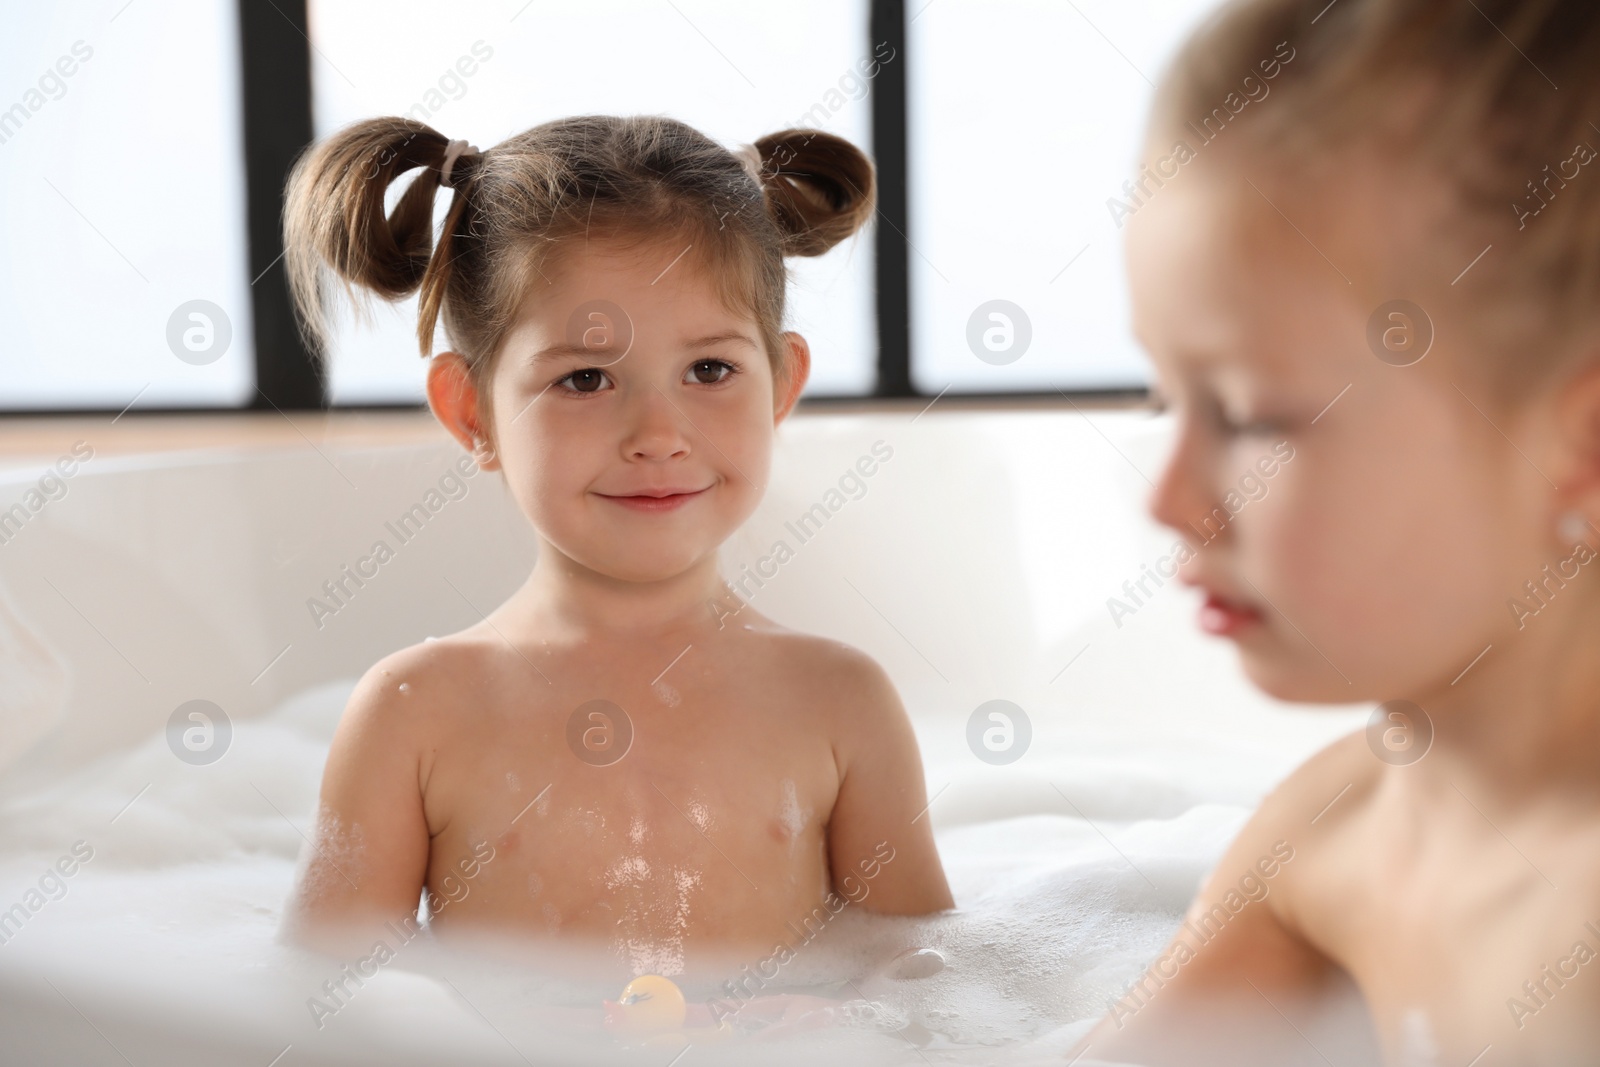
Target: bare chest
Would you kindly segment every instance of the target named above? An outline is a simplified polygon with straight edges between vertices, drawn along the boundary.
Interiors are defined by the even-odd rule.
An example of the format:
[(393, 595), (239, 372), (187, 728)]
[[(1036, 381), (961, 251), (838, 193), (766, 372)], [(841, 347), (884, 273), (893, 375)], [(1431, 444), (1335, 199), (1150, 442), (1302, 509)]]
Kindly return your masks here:
[(596, 940), (631, 970), (673, 973), (686, 965), (697, 946), (763, 945), (794, 916), (812, 909), (830, 887), (825, 832), (839, 784), (829, 739), (793, 700), (730, 680), (712, 685), (689, 673), (666, 693), (660, 681), (527, 696), (527, 704), (487, 708), (437, 751), (425, 798), (433, 837), (428, 884), (461, 874), (451, 859), (485, 842), (493, 852), (455, 902), (445, 904), (438, 921), (485, 922), (535, 935)]
[(1538, 1061), (1578, 1042), (1589, 1048), (1600, 1039), (1600, 915), (1585, 907), (1600, 892), (1600, 874), (1592, 858), (1576, 854), (1571, 841), (1493, 822), (1465, 803), (1462, 810), (1401, 827), (1374, 818), (1352, 826), (1322, 849), (1309, 849), (1294, 883), (1296, 917), (1307, 936), (1350, 973), (1364, 994), (1390, 1058), (1401, 1063), (1468, 1062), (1491, 1046), (1511, 1056), (1509, 1062)]

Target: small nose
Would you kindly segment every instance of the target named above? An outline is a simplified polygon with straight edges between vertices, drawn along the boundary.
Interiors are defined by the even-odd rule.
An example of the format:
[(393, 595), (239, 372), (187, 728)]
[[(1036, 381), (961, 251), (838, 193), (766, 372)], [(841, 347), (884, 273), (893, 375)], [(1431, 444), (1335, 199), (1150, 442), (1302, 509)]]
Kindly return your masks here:
[(1210, 516), (1216, 505), (1209, 492), (1204, 466), (1206, 448), (1192, 428), (1180, 421), (1176, 427), (1174, 443), (1163, 470), (1147, 502), (1147, 509), (1152, 518), (1163, 525), (1187, 535), (1197, 532), (1193, 522)]
[(658, 387), (640, 391), (629, 412), (630, 423), (623, 445), (624, 454), (631, 460), (660, 460), (686, 457), (692, 449), (687, 432), (687, 419)]

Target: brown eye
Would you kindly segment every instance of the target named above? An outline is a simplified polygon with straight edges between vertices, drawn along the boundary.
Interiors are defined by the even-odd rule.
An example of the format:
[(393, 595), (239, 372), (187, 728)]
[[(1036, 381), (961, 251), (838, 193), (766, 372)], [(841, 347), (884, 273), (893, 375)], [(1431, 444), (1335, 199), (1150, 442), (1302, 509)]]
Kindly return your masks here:
[(592, 393), (600, 390), (605, 381), (605, 375), (600, 370), (593, 368), (589, 368), (582, 370), (576, 371), (559, 380), (566, 385), (573, 392)]
[(702, 360), (692, 365), (685, 378), (699, 384), (716, 384), (731, 376), (735, 369), (731, 364), (721, 360)]

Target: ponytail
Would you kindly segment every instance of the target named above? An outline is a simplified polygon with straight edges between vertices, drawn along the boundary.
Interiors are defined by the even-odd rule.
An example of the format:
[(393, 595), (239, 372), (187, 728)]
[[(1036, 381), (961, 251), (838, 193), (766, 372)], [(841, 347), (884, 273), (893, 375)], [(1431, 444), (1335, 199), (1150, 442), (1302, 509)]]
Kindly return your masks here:
[[(326, 352), (331, 319), (323, 285), (324, 267), (331, 269), (358, 308), (357, 287), (393, 301), (410, 295), (421, 285), (433, 253), (433, 210), (441, 172), (450, 140), (431, 128), (409, 119), (386, 117), (355, 122), (311, 147), (296, 161), (288, 180), (284, 218), (286, 270), (305, 339), (314, 350)], [(413, 180), (390, 215), (385, 213), (386, 191), (399, 176), (420, 166), (431, 170)], [(464, 156), (453, 161), (450, 180), (458, 188), (468, 183), (477, 157)]]

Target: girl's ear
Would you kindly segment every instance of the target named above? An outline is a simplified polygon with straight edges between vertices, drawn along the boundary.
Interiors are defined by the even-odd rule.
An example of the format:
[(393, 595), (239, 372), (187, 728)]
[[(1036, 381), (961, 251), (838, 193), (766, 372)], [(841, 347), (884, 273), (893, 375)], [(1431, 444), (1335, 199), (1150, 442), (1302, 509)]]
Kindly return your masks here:
[(775, 384), (777, 392), (774, 424), (782, 421), (790, 412), (798, 400), (808, 379), (811, 362), (808, 342), (800, 334), (790, 331), (782, 335), (787, 347), (783, 363), (785, 374)]
[(479, 418), (479, 395), (464, 358), (456, 352), (441, 351), (432, 358), (428, 371), (426, 387), (430, 408), (439, 421), (462, 446), (472, 453), (477, 466), (484, 470), (498, 469), (493, 443)]

